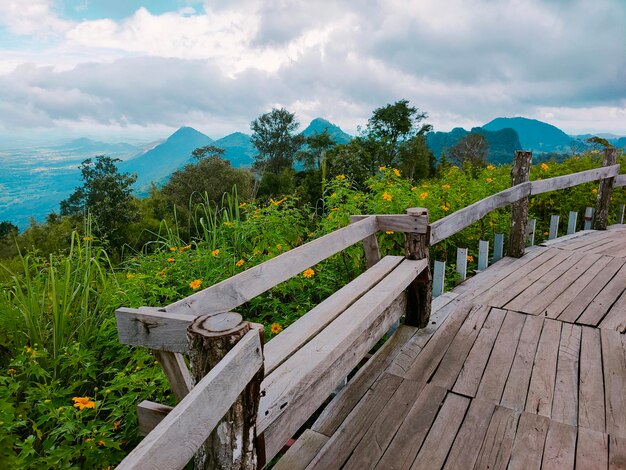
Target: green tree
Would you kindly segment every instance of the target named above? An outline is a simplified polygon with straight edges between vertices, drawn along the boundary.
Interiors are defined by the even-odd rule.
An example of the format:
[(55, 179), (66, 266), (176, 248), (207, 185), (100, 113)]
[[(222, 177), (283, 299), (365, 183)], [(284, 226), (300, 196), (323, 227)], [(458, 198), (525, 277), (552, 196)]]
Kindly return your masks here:
[(12, 235), (17, 235), (18, 231), (18, 227), (12, 223), (8, 221), (3, 221), (1, 222), (0, 223), (0, 238), (3, 238), (8, 237)]
[(102, 238), (109, 240), (113, 247), (120, 247), (125, 241), (124, 234), (129, 224), (137, 219), (137, 211), (132, 193), (132, 186), (138, 177), (125, 173), (119, 173), (116, 163), (120, 161), (103, 155), (95, 156), (95, 162), (91, 158), (83, 161), (80, 166), (83, 184), (74, 191), (68, 198), (60, 202), (60, 212), (62, 216), (82, 216), (89, 211), (96, 222), (93, 232)]
[(489, 152), (489, 147), (485, 137), (477, 133), (469, 133), (464, 137), (455, 145), (448, 150), (451, 160), (470, 172), (475, 176), (480, 168), (486, 165)]
[(425, 135), (419, 134), (414, 137), (402, 143), (399, 148), (398, 155), (399, 164), (397, 165), (405, 176), (412, 181), (428, 178), (434, 176), (436, 169), (436, 161), (434, 155), (427, 145)]
[(305, 148), (298, 153), (297, 156), (298, 160), (302, 162), (306, 170), (320, 170), (322, 167), (322, 163), (328, 150), (337, 144), (325, 129), (322, 133), (316, 133), (305, 138)]
[(304, 142), (303, 136), (296, 134), (299, 124), (294, 115), (284, 108), (278, 109), (274, 108), (271, 112), (262, 114), (251, 123), (252, 136), (251, 141), (256, 148), (258, 153), (255, 157), (255, 167), (263, 173), (268, 172), (277, 174), (292, 167), (295, 155)]
[(192, 151), (192, 157), (197, 160), (201, 160), (205, 158), (214, 157), (223, 157), (225, 150), (221, 148), (214, 146), (208, 145), (210, 146), (200, 147)]

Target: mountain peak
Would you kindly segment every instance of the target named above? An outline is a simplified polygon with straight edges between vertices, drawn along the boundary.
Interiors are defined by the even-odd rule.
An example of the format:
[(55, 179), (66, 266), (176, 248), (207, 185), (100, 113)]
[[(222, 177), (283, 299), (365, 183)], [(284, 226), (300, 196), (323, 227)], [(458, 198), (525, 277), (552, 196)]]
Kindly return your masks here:
[(308, 126), (303, 130), (301, 134), (306, 137), (313, 135), (320, 134), (326, 131), (337, 144), (344, 144), (350, 142), (352, 137), (346, 133), (338, 126), (320, 117), (319, 117), (312, 120)]
[(522, 117), (517, 117), (509, 118), (499, 117), (484, 125), (483, 128), (492, 131), (500, 130), (506, 128), (512, 128), (518, 133), (521, 144), (524, 149), (540, 152), (562, 152), (567, 150), (570, 146), (572, 142), (572, 138), (556, 127), (550, 124), (534, 119)]
[(180, 128), (170, 136), (168, 137), (167, 141), (178, 141), (190, 139), (197, 140), (209, 140), (210, 143), (214, 140), (211, 138), (191, 127), (185, 126)]

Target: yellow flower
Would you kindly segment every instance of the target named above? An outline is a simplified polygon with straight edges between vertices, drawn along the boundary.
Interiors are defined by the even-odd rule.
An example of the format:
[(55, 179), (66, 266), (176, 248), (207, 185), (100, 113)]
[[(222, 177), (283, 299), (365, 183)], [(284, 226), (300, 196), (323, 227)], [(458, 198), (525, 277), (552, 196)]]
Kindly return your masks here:
[(423, 192), (420, 194), (420, 198), (423, 200), (427, 198), (428, 197), (428, 193), (427, 192)]
[(401, 176), (401, 172), (398, 169), (394, 168), (393, 171), (396, 177), (400, 177)]
[(240, 267), (246, 262), (242, 259), (240, 259), (235, 263), (237, 267)]
[(271, 333), (275, 335), (276, 334), (280, 333), (283, 329), (281, 325), (277, 323), (272, 323), (271, 328), (270, 326)]
[(175, 261), (175, 258), (169, 258), (168, 257), (167, 262), (171, 262), (170, 263)]
[(79, 408), (79, 410), (84, 410), (82, 409), (87, 408), (91, 409), (95, 408), (95, 402), (90, 400), (89, 397), (73, 397), (72, 400), (74, 403), (73, 407)]
[(334, 178), (338, 181), (342, 181), (346, 179), (346, 176), (343, 174), (341, 174), (337, 176)]
[(441, 207), (443, 211), (447, 212), (448, 210), (449, 212), (449, 207), (445, 205), (442, 205)]
[(496, 167), (495, 166), (490, 164), (489, 166), (488, 164), (487, 168), (486, 166), (487, 170), (492, 171), (496, 169)]
[(156, 274), (159, 276), (164, 277), (166, 276), (167, 268), (165, 268)]
[(168, 249), (172, 252), (178, 251), (177, 250), (177, 248), (175, 247), (171, 247)]
[(135, 276), (135, 275), (131, 273), (127, 273), (126, 276), (127, 279), (130, 280), (134, 278)]
[(386, 231), (386, 234), (390, 235), (395, 233), (393, 232), (395, 231)]
[(593, 194), (597, 194), (598, 193), (598, 189), (597, 188), (593, 188), (592, 191)]
[(486, 181), (489, 183), (493, 182), (493, 179), (491, 178), (486, 178)]
[(83, 241), (92, 241), (93, 239), (93, 238), (89, 236), (85, 236), (84, 238), (83, 236)]
[(7, 370), (7, 374), (10, 376), (11, 376), (15, 375), (16, 371), (14, 368), (10, 368)]
[(31, 351), (31, 348), (28, 346), (25, 347), (25, 352), (28, 353), (32, 352)]
[(600, 151), (598, 149), (594, 149), (590, 152), (594, 154), (598, 154)]
[(331, 211), (339, 211), (339, 208), (332, 208)]
[(121, 418), (120, 420), (115, 421), (113, 424), (113, 430), (117, 430), (121, 424), (122, 422)]
[(196, 279), (189, 284), (189, 287), (194, 290), (196, 290), (201, 287), (202, 281), (203, 280), (198, 279)]
[(416, 186), (412, 186), (411, 189), (411, 191), (416, 191), (417, 189), (417, 187)]
[(188, 245), (181, 247), (179, 251), (181, 252), (181, 253), (190, 249), (191, 249), (191, 245)]
[(548, 236), (549, 234), (549, 232), (544, 232), (543, 234), (544, 236)]
[(473, 262), (474, 260), (474, 259), (472, 255), (468, 255), (467, 257), (467, 261), (469, 262)]
[(281, 251), (283, 247), (282, 248), (282, 244), (277, 244), (276, 247), (277, 250), (280, 251)]
[(233, 226), (233, 222), (227, 221), (226, 220), (223, 224), (228, 227), (232, 227)]
[(451, 188), (450, 184), (444, 184), (440, 187), (445, 190), (449, 190)]
[(99, 440), (97, 444), (99, 445), (97, 446), (103, 446), (105, 444), (103, 440)]
[(380, 166), (379, 169), (379, 171), (385, 171), (386, 169), (386, 167), (384, 166)]
[(542, 163), (540, 166), (540, 167), (542, 171), (546, 171), (550, 168), (549, 167), (546, 163)]
[(382, 198), (386, 201), (392, 201), (393, 197), (389, 193), (385, 192), (384, 192), (382, 196)]
[(336, 193), (332, 193), (330, 196), (330, 198), (336, 198), (337, 196), (337, 194)]
[(272, 199), (270, 199), (270, 203), (273, 205), (277, 206), (281, 204), (283, 202), (287, 200), (287, 197), (283, 197), (282, 199), (275, 201)]
[(313, 269), (309, 268), (302, 273), (303, 277), (308, 279), (309, 278), (313, 277), (315, 275), (315, 271)]
[(246, 206), (246, 203), (245, 202), (241, 202), (239, 205), (239, 208), (242, 208)]
[(220, 251), (219, 249), (214, 249), (216, 250), (211, 251), (211, 255), (214, 257), (217, 257), (219, 255)]

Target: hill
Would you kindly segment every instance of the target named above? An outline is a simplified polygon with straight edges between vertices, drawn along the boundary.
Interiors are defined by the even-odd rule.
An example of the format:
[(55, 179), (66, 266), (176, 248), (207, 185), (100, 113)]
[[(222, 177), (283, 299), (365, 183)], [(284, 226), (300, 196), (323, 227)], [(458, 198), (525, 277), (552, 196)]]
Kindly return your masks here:
[(517, 133), (523, 149), (535, 152), (569, 152), (573, 139), (563, 131), (552, 125), (541, 121), (521, 117), (507, 118), (498, 117), (481, 127), (489, 131), (496, 131), (508, 128), (514, 129)]
[(301, 133), (302, 135), (306, 137), (317, 134), (322, 134), (325, 130), (333, 140), (338, 144), (346, 144), (353, 138), (348, 134), (346, 133), (339, 127), (322, 118), (315, 118), (310, 123)]
[(235, 132), (213, 142), (212, 145), (226, 150), (222, 157), (230, 161), (233, 167), (251, 166), (254, 160), (254, 156), (256, 153), (256, 149), (250, 140), (250, 136), (240, 132)]
[(468, 131), (462, 128), (455, 128), (449, 132), (431, 132), (427, 134), (427, 144), (437, 159), (440, 160), (442, 152), (447, 153), (449, 148), (453, 146), (470, 133), (476, 133), (485, 137), (489, 146), (488, 162), (497, 164), (510, 163), (516, 150), (520, 150), (522, 147), (517, 133), (512, 129), (504, 129), (496, 131), (490, 131), (480, 127), (476, 127)]

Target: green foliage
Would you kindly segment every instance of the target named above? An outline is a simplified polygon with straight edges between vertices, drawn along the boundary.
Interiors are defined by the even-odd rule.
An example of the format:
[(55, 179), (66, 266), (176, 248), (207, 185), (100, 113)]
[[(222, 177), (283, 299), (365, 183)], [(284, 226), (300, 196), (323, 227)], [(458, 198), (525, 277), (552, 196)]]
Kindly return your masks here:
[(448, 150), (452, 161), (471, 173), (476, 178), (479, 168), (486, 165), (489, 152), (489, 147), (486, 139), (482, 135), (475, 133), (470, 133), (464, 137), (455, 145)]

